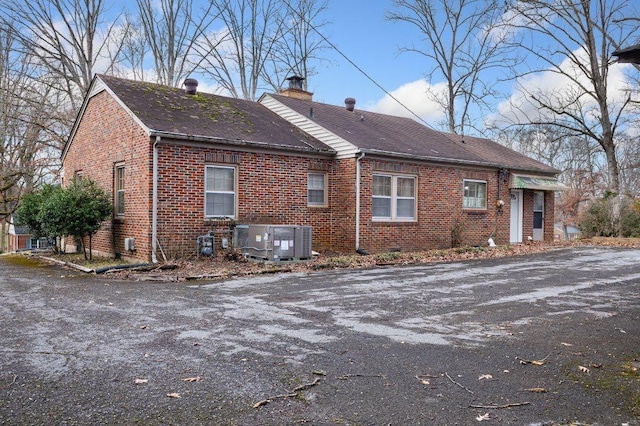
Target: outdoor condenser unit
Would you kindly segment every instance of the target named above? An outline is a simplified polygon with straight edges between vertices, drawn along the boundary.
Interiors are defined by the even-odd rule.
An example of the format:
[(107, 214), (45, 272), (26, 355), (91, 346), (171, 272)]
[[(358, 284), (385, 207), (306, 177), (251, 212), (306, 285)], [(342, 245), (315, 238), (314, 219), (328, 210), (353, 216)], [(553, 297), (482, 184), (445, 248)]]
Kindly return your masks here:
[(234, 246), (243, 252), (247, 257), (257, 259), (272, 261), (310, 259), (312, 256), (312, 229), (310, 226), (292, 225), (274, 225), (251, 224), (247, 225), (237, 225), (234, 232)]

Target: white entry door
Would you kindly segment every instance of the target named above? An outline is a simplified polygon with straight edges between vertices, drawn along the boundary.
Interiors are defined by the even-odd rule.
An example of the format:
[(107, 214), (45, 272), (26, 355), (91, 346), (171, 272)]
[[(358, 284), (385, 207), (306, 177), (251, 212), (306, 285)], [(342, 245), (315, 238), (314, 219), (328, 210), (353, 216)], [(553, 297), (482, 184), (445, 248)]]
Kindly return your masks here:
[(512, 190), (510, 194), (511, 199), (510, 206), (510, 243), (513, 244), (522, 243), (522, 228), (523, 206), (523, 190)]
[(540, 191), (534, 191), (533, 214), (533, 241), (544, 241), (544, 192)]

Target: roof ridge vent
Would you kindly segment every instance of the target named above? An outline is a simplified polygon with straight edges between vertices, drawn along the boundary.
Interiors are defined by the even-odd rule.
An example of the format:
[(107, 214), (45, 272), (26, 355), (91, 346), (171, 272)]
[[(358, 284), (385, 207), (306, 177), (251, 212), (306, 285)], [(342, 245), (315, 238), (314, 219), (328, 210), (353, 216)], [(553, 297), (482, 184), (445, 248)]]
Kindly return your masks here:
[(354, 111), (356, 102), (355, 98), (354, 98), (349, 97), (345, 99), (345, 107), (347, 111)]
[(183, 84), (185, 87), (185, 93), (191, 95), (195, 95), (197, 92), (198, 81), (196, 79), (190, 78), (186, 78)]

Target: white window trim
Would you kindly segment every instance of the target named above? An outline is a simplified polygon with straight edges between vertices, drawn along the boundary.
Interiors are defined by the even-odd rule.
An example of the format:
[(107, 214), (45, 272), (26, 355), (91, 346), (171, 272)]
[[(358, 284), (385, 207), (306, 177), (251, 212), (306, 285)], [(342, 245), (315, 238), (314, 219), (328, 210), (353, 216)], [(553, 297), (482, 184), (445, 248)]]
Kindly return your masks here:
[[(114, 215), (118, 218), (122, 218), (125, 216), (126, 208), (126, 170), (125, 163), (121, 162), (114, 164)], [(123, 211), (121, 212), (118, 211), (120, 206), (119, 197), (119, 192), (123, 192)], [(119, 178), (118, 173), (119, 169), (123, 169), (123, 177), (122, 188), (120, 188), (119, 183)], [(78, 175), (81, 180), (82, 174)]]
[[(203, 207), (204, 217), (209, 219), (210, 218), (225, 218), (236, 219), (238, 211), (238, 172), (237, 167), (233, 166), (226, 165), (210, 164), (205, 164), (204, 183), (204, 188)], [(233, 170), (233, 183), (234, 187), (233, 191), (207, 191), (206, 185), (207, 171), (210, 168), (220, 168), (229, 169)], [(207, 194), (234, 194), (234, 215), (207, 215), (206, 208), (206, 198)]]
[[(372, 216), (371, 220), (375, 222), (417, 222), (417, 210), (418, 200), (417, 202), (418, 181), (417, 176), (413, 175), (378, 173), (374, 172), (372, 175), (372, 181), (374, 176), (391, 177), (391, 196), (379, 196), (373, 195), (373, 189), (372, 192), (372, 198), (389, 199), (391, 200), (391, 217), (373, 216), (373, 211), (371, 212)], [(398, 178), (404, 178), (413, 179), (414, 183), (414, 197), (400, 197), (396, 194), (398, 189), (397, 184)], [(397, 202), (401, 199), (414, 199), (414, 209), (412, 218), (406, 217), (397, 217)]]
[[(310, 207), (328, 207), (328, 175), (324, 172), (320, 172), (310, 171), (307, 175), (307, 205)], [(322, 175), (324, 183), (323, 184), (323, 192), (324, 194), (323, 201), (319, 203), (317, 202), (309, 202), (309, 192), (312, 188), (309, 188), (310, 175)]]
[[(462, 191), (462, 206), (463, 210), (467, 210), (486, 211), (488, 203), (488, 185), (486, 180), (468, 179), (463, 179)], [(466, 185), (467, 187), (467, 182), (482, 183), (485, 185), (484, 207), (465, 207), (465, 194), (464, 196), (465, 190)]]

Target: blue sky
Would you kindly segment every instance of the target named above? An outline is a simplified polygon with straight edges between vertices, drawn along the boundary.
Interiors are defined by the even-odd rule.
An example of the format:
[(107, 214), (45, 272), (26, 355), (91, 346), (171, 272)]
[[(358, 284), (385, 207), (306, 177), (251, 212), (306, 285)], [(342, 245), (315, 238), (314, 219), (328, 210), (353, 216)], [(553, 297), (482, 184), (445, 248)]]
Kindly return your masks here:
[[(325, 16), (330, 23), (323, 29), (323, 33), (347, 56), (383, 87), (389, 91), (395, 90), (403, 84), (423, 78), (427, 65), (425, 59), (417, 54), (407, 53), (399, 54), (398, 49), (420, 36), (407, 25), (385, 20), (385, 13), (391, 6), (391, 1), (373, 0), (345, 0), (331, 1)], [(331, 59), (318, 67), (318, 75), (311, 77), (309, 81), (309, 89), (314, 92), (314, 99), (323, 102), (341, 105), (346, 97), (354, 97), (359, 107), (369, 106), (383, 98), (385, 93), (331, 48), (324, 52)]]
[[(430, 85), (426, 80), (426, 74), (433, 65), (429, 59), (417, 53), (400, 53), (399, 49), (414, 43), (420, 45), (423, 35), (408, 23), (387, 20), (384, 15), (394, 7), (394, 0), (330, 0), (321, 18), (328, 23), (320, 29), (324, 36), (382, 87), (399, 99), (415, 113), (432, 126), (441, 128), (443, 113), (429, 98), (427, 93), (441, 93), (445, 81), (432, 81)], [(384, 91), (330, 47), (320, 53), (327, 61), (316, 65), (317, 74), (309, 77), (308, 86), (316, 101), (336, 105), (343, 105), (345, 97), (356, 98), (356, 108), (415, 118), (412, 114), (387, 96)], [(474, 124), (481, 127), (484, 120), (500, 120), (502, 116), (510, 116), (512, 121), (519, 121), (515, 111), (508, 102), (508, 98), (520, 106), (519, 114), (536, 114), (535, 108), (526, 104), (529, 96), (515, 90), (515, 81), (500, 83), (498, 75), (494, 76), (484, 76), (486, 84), (495, 85), (507, 95), (504, 99), (492, 99), (492, 111), (484, 116), (476, 115)], [(561, 91), (569, 85), (567, 80), (551, 72), (531, 74), (518, 80), (519, 84), (529, 89), (542, 87), (547, 92)], [(631, 65), (615, 65), (610, 68), (610, 86), (615, 89), (611, 97), (620, 96), (627, 82), (621, 70)], [(201, 81), (201, 91), (218, 91), (215, 81)], [(128, 2), (125, 7), (134, 10), (135, 4)]]

